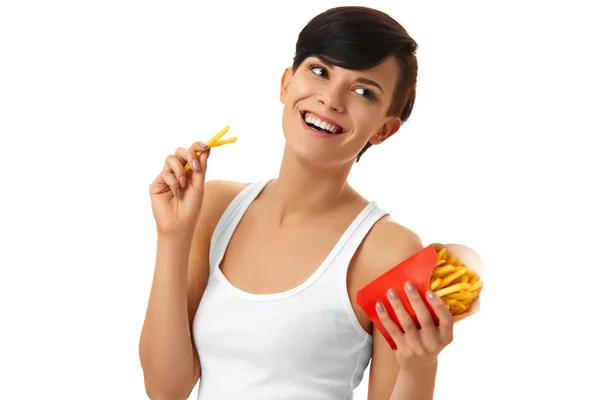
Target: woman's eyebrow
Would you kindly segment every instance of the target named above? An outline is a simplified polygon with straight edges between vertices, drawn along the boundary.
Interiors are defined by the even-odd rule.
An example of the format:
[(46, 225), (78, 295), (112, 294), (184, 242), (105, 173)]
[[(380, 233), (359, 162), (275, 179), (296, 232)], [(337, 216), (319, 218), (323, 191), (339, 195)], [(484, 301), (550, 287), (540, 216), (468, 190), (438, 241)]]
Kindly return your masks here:
[(381, 92), (385, 94), (385, 93), (381, 86), (373, 80), (362, 77), (360, 77), (356, 80), (360, 83), (377, 87)]

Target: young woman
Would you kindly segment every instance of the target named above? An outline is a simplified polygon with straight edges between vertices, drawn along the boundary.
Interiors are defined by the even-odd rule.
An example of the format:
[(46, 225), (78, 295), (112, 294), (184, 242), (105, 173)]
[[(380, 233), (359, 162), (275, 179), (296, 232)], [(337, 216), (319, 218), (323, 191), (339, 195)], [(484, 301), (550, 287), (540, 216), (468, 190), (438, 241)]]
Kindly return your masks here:
[[(350, 187), (346, 179), (355, 161), (372, 145), (380, 144), (397, 132), (410, 115), (414, 103), (417, 72), (416, 43), (399, 23), (380, 11), (362, 7), (342, 7), (329, 10), (312, 19), (298, 37), (293, 65), (282, 73), (280, 98), (283, 105), (283, 130), (286, 142), (278, 178), (248, 183), (204, 180), (209, 152), (202, 142), (180, 149), (167, 157), (163, 170), (149, 187), (158, 233), (155, 272), (140, 342), (140, 356), (148, 396), (152, 399), (186, 399), (199, 379), (199, 400), (244, 399), (350, 399), (370, 361), (369, 400), (397, 399), (408, 400), (432, 399), (439, 352), (452, 341), (453, 323), (449, 310), (436, 295), (421, 297), (409, 283), (405, 287), (423, 328), (417, 329), (395, 293), (388, 293), (405, 333), (392, 321), (385, 310), (379, 314), (399, 347), (394, 352), (354, 299), (359, 289), (423, 247), (419, 237)], [(430, 302), (441, 321), (436, 327), (426, 303)], [(193, 170), (183, 172), (187, 162)], [(199, 158), (194, 153), (205, 150)]]

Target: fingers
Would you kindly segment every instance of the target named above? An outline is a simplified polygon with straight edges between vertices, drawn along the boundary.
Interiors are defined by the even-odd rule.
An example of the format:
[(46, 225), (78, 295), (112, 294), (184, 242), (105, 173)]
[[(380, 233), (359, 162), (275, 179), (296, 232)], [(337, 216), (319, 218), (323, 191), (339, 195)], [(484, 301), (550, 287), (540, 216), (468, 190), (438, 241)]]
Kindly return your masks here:
[(418, 354), (422, 354), (422, 348), (419, 330), (415, 324), (413, 319), (404, 306), (397, 293), (391, 288), (388, 292), (388, 297), (400, 324), (401, 328), (404, 330), (406, 343)]
[[(174, 196), (181, 197), (183, 191), (188, 185), (188, 177), (184, 165), (189, 165), (193, 171), (202, 172), (201, 176), (195, 181), (195, 185), (200, 188), (203, 184), (204, 178), (204, 171), (206, 171), (206, 164), (207, 150), (211, 150), (208, 146), (201, 142), (196, 142), (188, 148), (177, 148), (174, 154), (167, 156), (164, 165), (162, 173), (159, 177), (170, 189)], [(199, 158), (197, 154), (202, 154)]]
[(204, 190), (205, 179), (207, 167), (207, 161), (210, 154), (211, 149), (209, 148), (199, 156), (200, 169), (192, 174), (191, 181), (191, 185), (198, 193), (203, 194)]
[(162, 176), (163, 181), (169, 186), (174, 195), (178, 197), (178, 189), (183, 188), (186, 186), (187, 179), (186, 178), (182, 163), (183, 160), (178, 156), (176, 154), (180, 152), (180, 149), (178, 149), (175, 155), (171, 155), (167, 156), (163, 169)]
[(426, 296), (429, 303), (432, 307), (435, 313), (439, 320), (439, 329), (440, 337), (444, 345), (447, 345), (453, 341), (453, 333), (454, 319), (448, 307), (438, 295), (433, 292), (434, 291), (428, 290)]
[(404, 334), (398, 325), (393, 321), (384, 305), (380, 302), (377, 302), (376, 309), (379, 318), (381, 322), (385, 329), (395, 342), (397, 347), (400, 348), (406, 347)]
[(180, 183), (173, 173), (171, 172), (163, 171), (160, 176), (159, 178), (168, 186), (172, 193), (175, 197), (180, 197), (181, 194)]
[(412, 307), (416, 315), (418, 321), (422, 329), (428, 329), (435, 328), (435, 324), (432, 317), (431, 313), (419, 292), (417, 291), (412, 283), (407, 281), (405, 285), (405, 291)]
[(205, 172), (207, 168), (207, 161), (211, 151), (211, 148), (207, 148), (207, 150), (201, 154), (199, 158), (200, 166), (200, 171)]
[(170, 172), (174, 173), (177, 178), (179, 178), (185, 175), (185, 172), (182, 163), (186, 161), (179, 156), (179, 155), (183, 149), (177, 149), (175, 154), (169, 155), (165, 160), (163, 171)]
[(397, 317), (401, 327), (405, 333), (413, 332), (417, 330), (417, 328), (412, 318), (404, 306), (401, 300), (398, 295), (393, 289), (388, 289), (388, 297), (390, 302)]
[(182, 159), (186, 161), (184, 168), (186, 172), (189, 170), (200, 171), (201, 167), (199, 157), (202, 153), (206, 152), (210, 149), (209, 146), (202, 142), (195, 142), (187, 149), (179, 149), (179, 152), (175, 154)]
[(420, 326), (421, 342), (425, 349), (432, 352), (437, 351), (442, 345), (439, 331), (435, 324), (433, 316), (425, 301), (421, 295), (410, 282), (407, 281), (405, 285), (405, 291), (408, 299)]
[(434, 316), (418, 291), (410, 282), (406, 282), (405, 287), (406, 295), (418, 321), (417, 325), (396, 292), (392, 289), (388, 290), (387, 296), (392, 309), (396, 316), (399, 324), (394, 321), (383, 304), (378, 302), (376, 308), (379, 319), (398, 347), (406, 347), (413, 355), (422, 356), (428, 354), (436, 354), (453, 340), (453, 328), (454, 320), (450, 311), (439, 296), (430, 290), (426, 292), (427, 299), (439, 321), (439, 327), (435, 326)]

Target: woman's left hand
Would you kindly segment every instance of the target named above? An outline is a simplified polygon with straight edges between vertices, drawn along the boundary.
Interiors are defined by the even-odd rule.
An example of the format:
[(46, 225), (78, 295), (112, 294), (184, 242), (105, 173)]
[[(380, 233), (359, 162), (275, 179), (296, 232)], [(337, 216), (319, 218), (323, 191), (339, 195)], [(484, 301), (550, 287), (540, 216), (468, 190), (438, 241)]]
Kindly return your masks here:
[(410, 282), (405, 283), (405, 291), (421, 327), (419, 330), (397, 294), (393, 291), (388, 291), (388, 297), (400, 324), (402, 329), (393, 321), (382, 303), (377, 303), (377, 313), (383, 325), (397, 345), (396, 357), (401, 369), (412, 370), (418, 370), (437, 365), (438, 354), (453, 340), (453, 328), (454, 322), (452, 314), (441, 298), (431, 291), (427, 291), (427, 300), (431, 305), (439, 320), (439, 326), (437, 326), (423, 298)]

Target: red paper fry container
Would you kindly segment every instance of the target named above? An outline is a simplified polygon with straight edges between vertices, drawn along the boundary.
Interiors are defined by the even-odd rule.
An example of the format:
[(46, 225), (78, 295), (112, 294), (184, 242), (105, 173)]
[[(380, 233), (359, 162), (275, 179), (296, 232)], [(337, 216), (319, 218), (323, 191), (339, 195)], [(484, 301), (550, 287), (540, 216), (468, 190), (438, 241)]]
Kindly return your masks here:
[[(371, 320), (375, 326), (384, 336), (392, 349), (396, 350), (396, 346), (393, 340), (384, 327), (378, 317), (375, 306), (377, 302), (381, 302), (386, 308), (393, 321), (402, 329), (387, 296), (387, 291), (390, 287), (397, 292), (401, 301), (417, 326), (420, 327), (414, 311), (405, 293), (404, 287), (405, 281), (410, 281), (421, 295), (430, 311), (436, 324), (440, 321), (426, 299), (425, 294), (430, 286), (431, 277), (438, 260), (437, 251), (444, 247), (446, 251), (457, 258), (472, 271), (476, 273), (483, 281), (483, 264), (475, 252), (466, 246), (454, 244), (444, 245), (434, 243), (424, 248), (389, 270), (359, 290), (357, 294), (357, 302)], [(479, 311), (480, 307), (480, 300), (478, 297), (473, 303), (467, 313), (454, 316), (455, 322)]]

